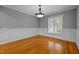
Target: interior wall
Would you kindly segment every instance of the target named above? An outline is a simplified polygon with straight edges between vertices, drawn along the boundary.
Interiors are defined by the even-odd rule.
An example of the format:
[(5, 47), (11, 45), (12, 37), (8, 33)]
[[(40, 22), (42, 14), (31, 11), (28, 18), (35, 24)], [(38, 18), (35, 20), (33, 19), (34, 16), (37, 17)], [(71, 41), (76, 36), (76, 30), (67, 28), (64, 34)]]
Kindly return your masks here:
[(76, 30), (77, 34), (76, 43), (79, 49), (79, 5), (77, 8), (77, 32)]
[[(59, 38), (65, 40), (75, 42), (76, 40), (75, 41), (76, 35), (76, 9), (72, 9), (74, 10), (71, 10), (64, 12), (53, 15), (48, 16), (41, 19), (40, 21), (40, 25), (39, 34), (48, 36), (53, 37)], [(53, 16), (58, 15), (61, 14), (63, 15), (63, 33), (58, 35), (59, 34), (55, 34), (51, 33), (53, 34), (48, 33), (48, 17), (52, 17)]]
[(26, 38), (30, 36), (37, 35), (37, 31), (38, 23), (36, 22), (38, 22), (36, 18), (32, 16), (19, 12), (5, 7), (1, 6), (0, 7), (0, 43), (1, 43), (5, 42), (19, 39), (24, 38)]
[[(76, 9), (75, 9), (68, 11), (52, 15), (48, 16), (45, 17), (41, 19), (36, 19), (35, 17), (19, 12), (12, 9), (7, 8), (2, 6), (0, 6), (0, 43), (2, 43), (2, 44), (10, 41), (14, 41), (22, 38), (25, 38), (36, 35), (40, 34), (38, 35), (43, 35), (52, 37), (61, 38), (61, 39), (70, 41), (75, 42), (76, 32), (75, 34), (76, 24)], [(54, 34), (52, 34), (48, 33), (48, 17), (54, 16), (59, 14), (63, 14), (63, 31), (62, 35)]]

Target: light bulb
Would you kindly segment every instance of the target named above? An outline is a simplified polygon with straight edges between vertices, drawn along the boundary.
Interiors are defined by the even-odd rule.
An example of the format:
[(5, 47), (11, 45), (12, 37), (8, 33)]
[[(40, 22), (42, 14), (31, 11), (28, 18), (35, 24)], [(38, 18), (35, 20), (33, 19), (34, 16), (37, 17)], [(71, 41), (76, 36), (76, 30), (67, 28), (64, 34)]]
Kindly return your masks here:
[(37, 18), (41, 18), (45, 15), (40, 14), (39, 15), (38, 13)]

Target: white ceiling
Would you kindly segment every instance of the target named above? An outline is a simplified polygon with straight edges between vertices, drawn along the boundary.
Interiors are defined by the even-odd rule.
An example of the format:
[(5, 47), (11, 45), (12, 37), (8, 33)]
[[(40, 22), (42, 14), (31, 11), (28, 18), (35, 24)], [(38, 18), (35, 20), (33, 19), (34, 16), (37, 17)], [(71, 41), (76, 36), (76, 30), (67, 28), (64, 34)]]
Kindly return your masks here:
[[(62, 12), (73, 9), (77, 7), (76, 5), (43, 5), (41, 6), (42, 10), (42, 13), (46, 15), (44, 16), (47, 16), (53, 14)], [(35, 13), (38, 13), (38, 7), (39, 9), (38, 5), (3, 5), (6, 7), (19, 11), (25, 13), (29, 15), (35, 16)]]

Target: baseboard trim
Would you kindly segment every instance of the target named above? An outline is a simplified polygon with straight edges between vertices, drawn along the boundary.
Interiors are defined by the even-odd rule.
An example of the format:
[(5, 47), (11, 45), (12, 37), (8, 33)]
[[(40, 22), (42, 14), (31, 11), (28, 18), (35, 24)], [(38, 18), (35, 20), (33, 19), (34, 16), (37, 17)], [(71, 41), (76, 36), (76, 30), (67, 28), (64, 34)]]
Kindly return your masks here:
[(66, 41), (76, 43), (74, 41), (66, 40), (65, 39), (52, 36), (40, 34), (43, 36), (54, 38)]
[[(1, 42), (0, 41), (0, 45), (12, 42), (25, 39), (25, 38), (29, 38), (35, 36), (43, 36), (51, 38), (53, 38), (65, 41), (72, 42), (72, 41), (65, 40), (61, 38), (53, 37), (46, 35), (36, 35), (38, 34), (34, 35), (26, 36), (25, 37), (17, 39), (12, 40), (8, 40)], [(73, 43), (75, 43), (74, 41)], [(79, 50), (79, 49), (78, 48), (78, 50)]]

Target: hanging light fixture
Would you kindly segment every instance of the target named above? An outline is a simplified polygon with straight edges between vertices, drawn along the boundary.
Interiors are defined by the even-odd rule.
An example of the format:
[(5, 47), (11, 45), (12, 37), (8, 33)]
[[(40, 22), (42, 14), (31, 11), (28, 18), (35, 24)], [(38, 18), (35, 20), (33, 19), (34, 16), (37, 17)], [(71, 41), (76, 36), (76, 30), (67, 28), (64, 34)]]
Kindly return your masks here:
[(36, 17), (39, 18), (45, 17), (44, 16), (44, 15), (41, 11), (41, 5), (39, 5), (39, 13), (36, 13)]

